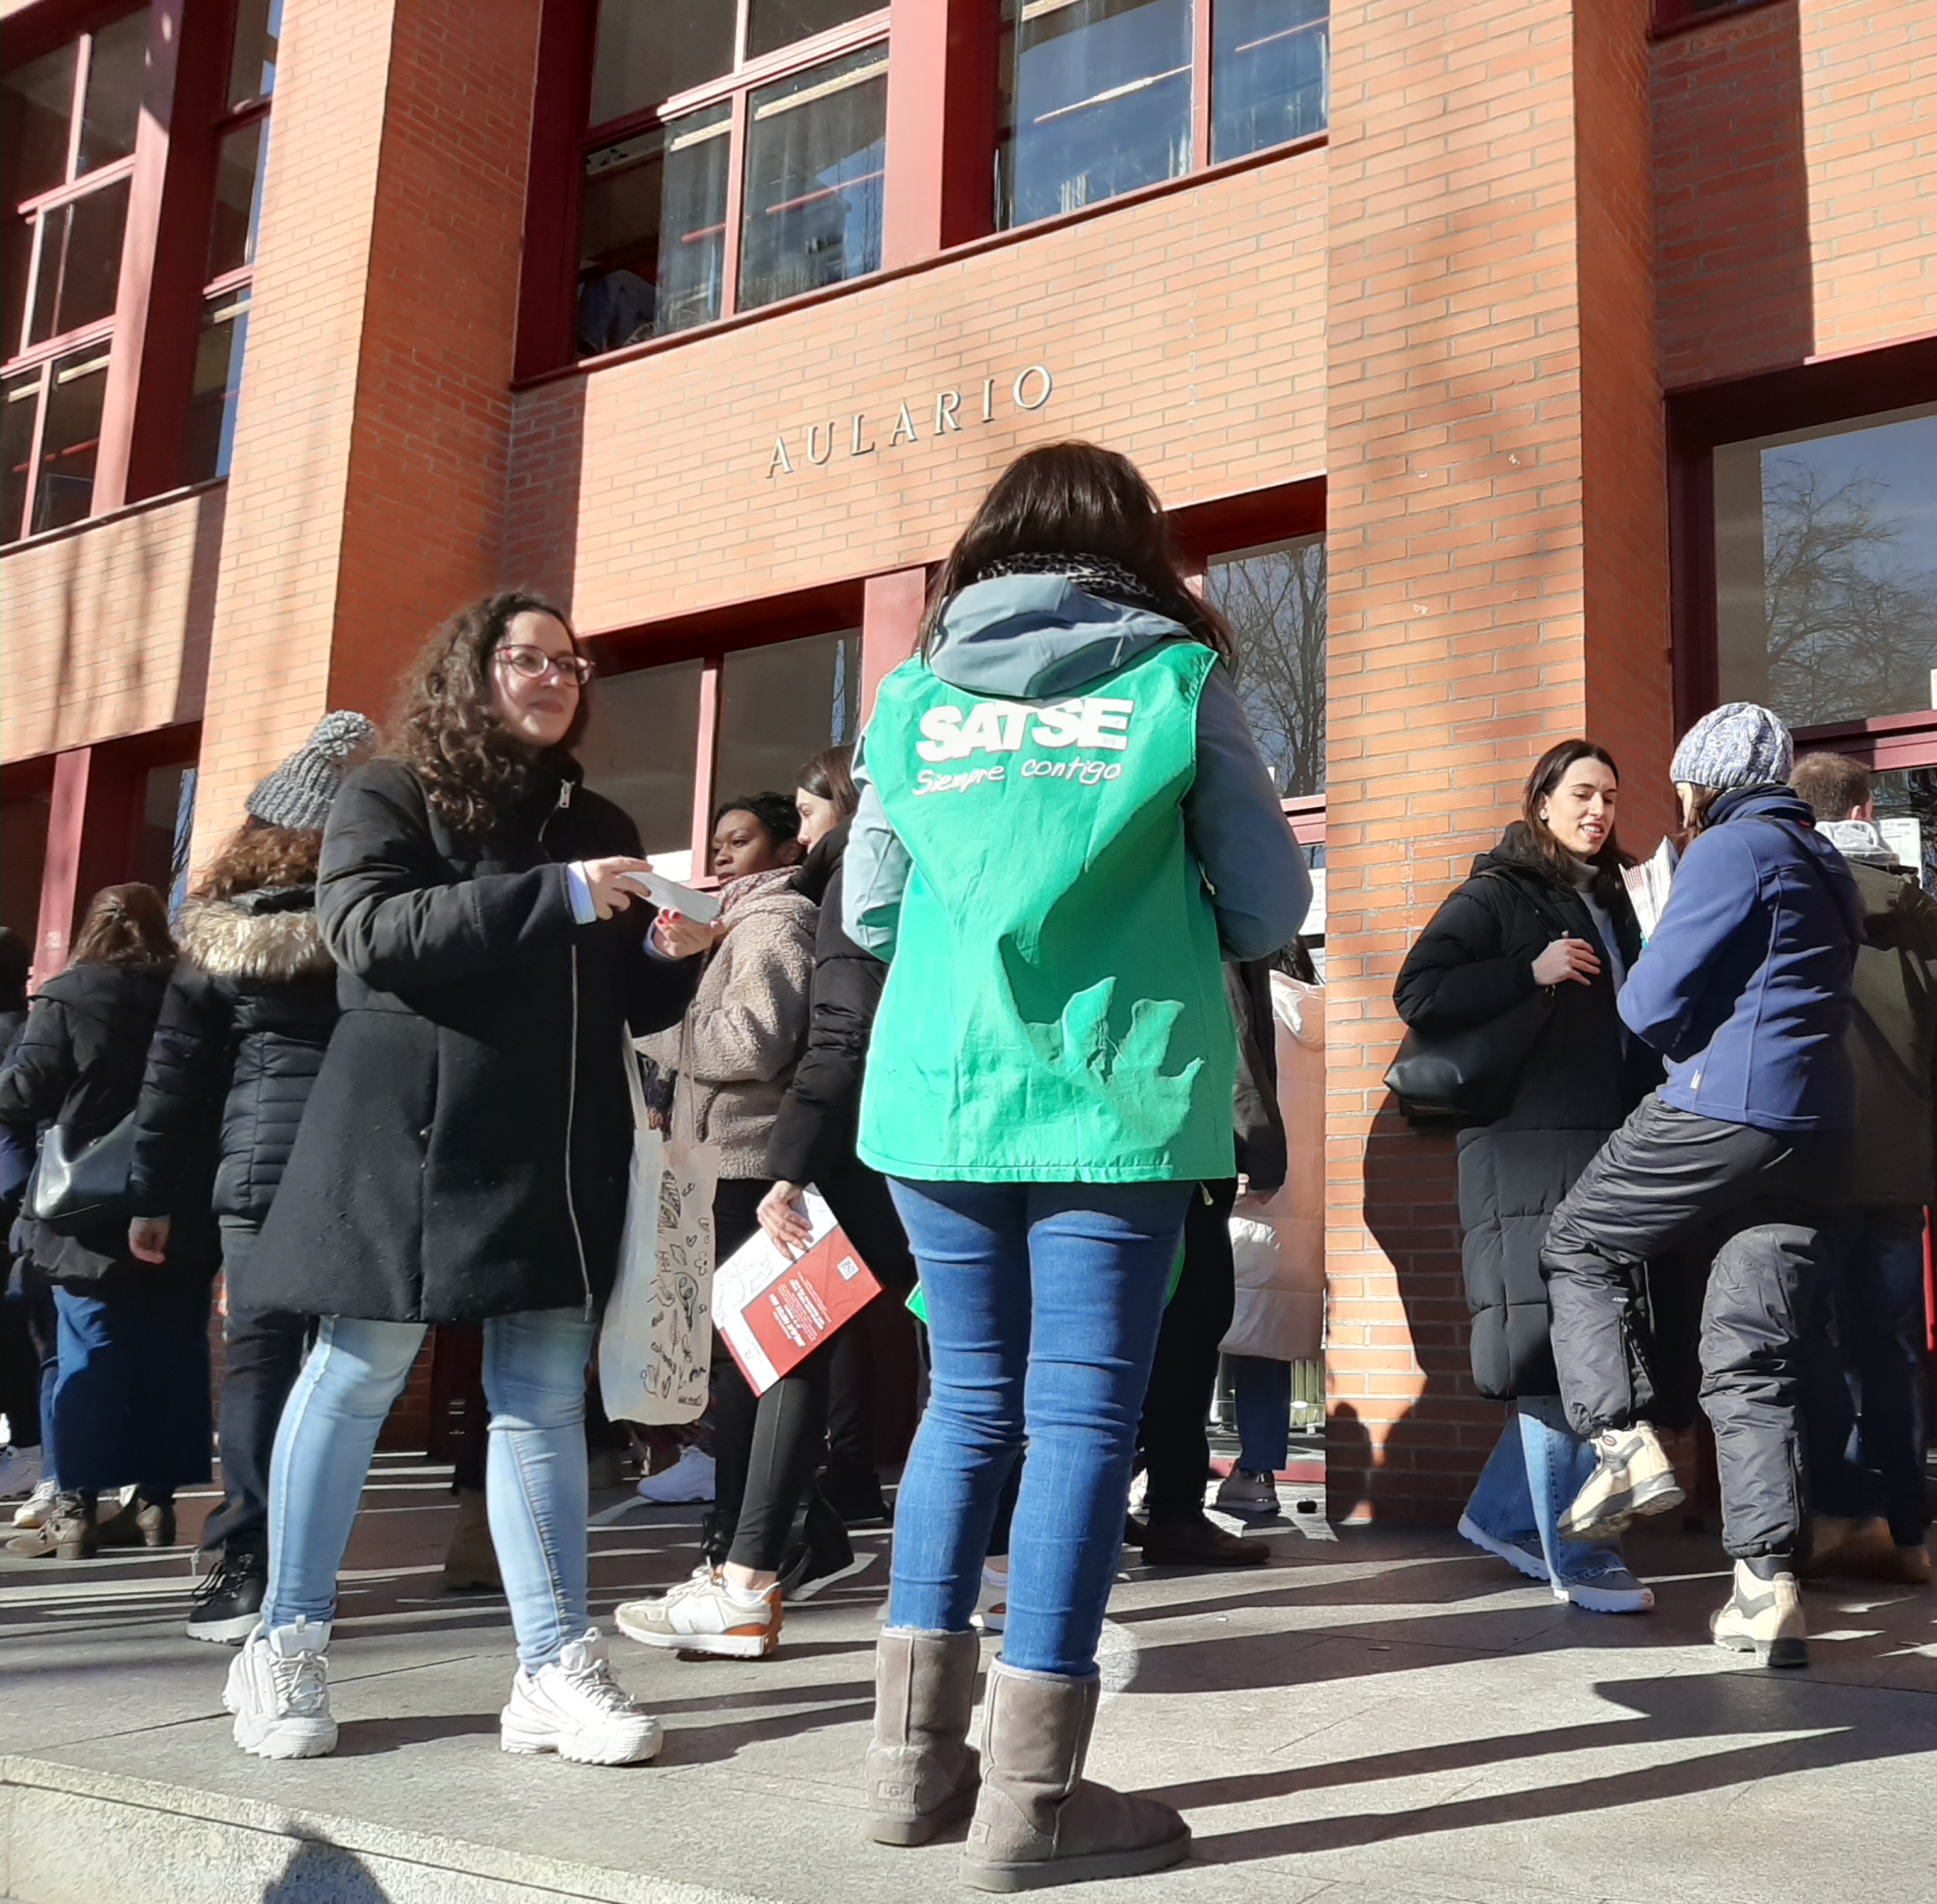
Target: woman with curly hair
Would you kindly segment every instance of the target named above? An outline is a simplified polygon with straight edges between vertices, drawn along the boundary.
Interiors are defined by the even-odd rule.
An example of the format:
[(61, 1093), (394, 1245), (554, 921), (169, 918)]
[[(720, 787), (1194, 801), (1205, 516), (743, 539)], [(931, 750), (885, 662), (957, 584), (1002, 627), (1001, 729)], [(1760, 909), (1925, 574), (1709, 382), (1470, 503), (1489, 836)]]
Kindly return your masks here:
[(503, 1748), (601, 1763), (637, 1763), (656, 1754), (660, 1727), (617, 1684), (588, 1614), (584, 1384), (598, 1316), (615, 1277), (632, 1145), (627, 1038), (676, 1021), (691, 993), (705, 930), (638, 901), (626, 876), (645, 869), (634, 824), (616, 805), (586, 791), (571, 747), (584, 725), (590, 669), (562, 613), (538, 596), (508, 592), (471, 604), (430, 638), (406, 682), (390, 753), (350, 774), (331, 810), (322, 845), (317, 905), (325, 942), (338, 966), (341, 1015), (259, 1242), (259, 1301), (320, 1317), (317, 1342), (283, 1411), (270, 1470), (268, 1577), (260, 1623), (232, 1667), (226, 1699), (242, 1749), (268, 1758), (315, 1757), (334, 1749), (326, 1663), (336, 1580), (378, 1430), (434, 1321), (481, 1322), (490, 1420), (487, 1481), (490, 1523), (517, 1636), (518, 1666), (500, 1734)]

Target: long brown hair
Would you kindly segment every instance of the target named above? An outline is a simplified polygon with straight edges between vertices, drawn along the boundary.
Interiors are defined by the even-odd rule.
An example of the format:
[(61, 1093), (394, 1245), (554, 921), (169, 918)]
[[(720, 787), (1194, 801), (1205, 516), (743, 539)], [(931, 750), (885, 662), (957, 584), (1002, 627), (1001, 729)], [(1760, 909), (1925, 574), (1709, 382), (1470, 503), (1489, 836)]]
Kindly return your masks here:
[[(1619, 782), (1619, 769), (1611, 754), (1596, 743), (1577, 737), (1559, 742), (1544, 753), (1529, 773), (1523, 791), (1520, 816), (1529, 848), (1546, 870), (1563, 886), (1572, 884), (1576, 858), (1560, 842), (1539, 813), (1541, 802), (1554, 793), (1569, 769), (1583, 759), (1592, 759), (1606, 766)], [(1600, 848), (1587, 863), (1596, 869), (1592, 890), (1605, 906), (1611, 908), (1625, 892), (1620, 872), (1635, 862), (1617, 844), (1617, 829), (1611, 823)]]
[[(453, 832), (487, 837), (526, 798), (533, 783), (538, 759), (508, 734), (498, 713), (490, 672), (491, 657), (517, 615), (530, 611), (553, 617), (571, 635), (571, 624), (561, 608), (538, 595), (513, 590), (483, 597), (456, 612), (428, 639), (405, 675), (389, 737), (390, 750), (414, 769), (425, 784), (432, 809)], [(589, 714), (589, 695), (581, 687), (573, 721), (553, 752), (568, 751), (578, 740)]]
[(194, 888), (195, 897), (223, 901), (240, 893), (267, 887), (297, 887), (315, 883), (323, 835), (320, 829), (298, 829), (274, 826), (251, 816), (226, 839), (211, 865), (202, 873)]
[(923, 653), (931, 651), (947, 602), (995, 563), (1016, 556), (1089, 556), (1119, 565), (1149, 591), (1153, 608), (1229, 661), (1234, 653), (1229, 626), (1217, 610), (1198, 596), (1188, 585), (1166, 514), (1149, 484), (1127, 457), (1092, 444), (1074, 440), (1041, 445), (1018, 456), (996, 480), (940, 568), (921, 624)]
[(141, 965), (171, 963), (177, 955), (162, 896), (153, 887), (139, 882), (109, 886), (95, 893), (70, 950), (71, 965)]
[(858, 808), (859, 795), (852, 777), (851, 767), (853, 750), (850, 744), (842, 744), (818, 753), (804, 763), (796, 776), (795, 785), (799, 790), (832, 802), (842, 817), (851, 817)]

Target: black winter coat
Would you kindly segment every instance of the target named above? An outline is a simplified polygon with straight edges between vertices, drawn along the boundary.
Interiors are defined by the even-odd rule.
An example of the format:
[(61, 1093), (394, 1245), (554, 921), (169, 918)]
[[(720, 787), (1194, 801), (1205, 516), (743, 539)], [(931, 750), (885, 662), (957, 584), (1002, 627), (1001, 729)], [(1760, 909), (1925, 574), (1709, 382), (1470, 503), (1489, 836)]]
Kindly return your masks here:
[[(150, 1050), (137, 1117), (130, 1199), (137, 1210), (165, 1209), (167, 1186), (179, 1172), (185, 1147), (219, 1110), (221, 1137), (213, 1202), (215, 1214), (261, 1223), (277, 1190), (338, 1016), (336, 969), (321, 937), (313, 887), (265, 888), (221, 899), (192, 900), (183, 908), (175, 934), (181, 956), (169, 984)], [(248, 1311), (265, 1307), (231, 1279), (231, 1305)]]
[(1269, 961), (1226, 962), (1224, 967), (1226, 987), (1238, 1036), (1238, 1058), (1234, 1091), (1234, 1126), (1237, 1172), (1248, 1180), (1248, 1193), (1260, 1199), (1270, 1197), (1283, 1187), (1288, 1171), (1288, 1139), (1278, 1098), (1276, 1023), (1272, 1005)]
[(854, 1165), (859, 1101), (868, 1044), (888, 967), (848, 938), (841, 924), (842, 869), (850, 823), (844, 820), (814, 847), (793, 886), (820, 905), (807, 1043), (768, 1136), (767, 1172), (778, 1181), (820, 1183)]
[[(1658, 1060), (1637, 1038), (1623, 1038), (1605, 948), (1580, 892), (1557, 880), (1526, 844), (1524, 827), (1515, 822), (1494, 850), (1476, 856), (1470, 878), (1449, 896), (1413, 946), (1395, 982), (1394, 1004), (1405, 1024), (1423, 1031), (1458, 1029), (1496, 1018), (1535, 991), (1532, 963), (1562, 931), (1586, 941), (1604, 956), (1602, 970), (1587, 986), (1569, 982), (1554, 987), (1555, 1008), (1521, 1073), (1508, 1111), (1490, 1125), (1463, 1128), (1457, 1137), (1463, 1272), (1472, 1322), (1469, 1345), (1475, 1381), (1484, 1393), (1497, 1396), (1556, 1395), (1559, 1384), (1548, 1343), (1548, 1303), (1538, 1260), (1549, 1219), (1590, 1160), (1661, 1075)], [(1624, 970), (1640, 956), (1639, 929), (1624, 892), (1611, 909)]]
[(399, 761), (375, 760), (350, 775), (332, 808), (322, 850), (317, 905), (325, 940), (339, 968), (340, 1017), (262, 1234), (256, 1300), (284, 1311), (393, 1320), (460, 1322), (548, 1308), (596, 1314), (614, 1281), (632, 1138), (625, 1038), (677, 1022), (692, 995), (699, 963), (652, 957), (642, 944), (654, 912), (643, 900), (608, 920), (579, 926), (571, 904), (565, 863), (638, 852), (637, 828), (614, 803), (582, 790), (577, 763), (553, 755), (529, 800), (487, 840), (455, 835), (431, 811), (422, 782)]
[[(41, 1123), (56, 1123), (77, 1146), (104, 1135), (136, 1108), (150, 1042), (170, 978), (168, 965), (89, 964), (71, 966), (49, 980), (32, 999), (27, 1023), (0, 1078), (0, 1120), (29, 1135)], [(139, 1263), (128, 1251), (126, 1217), (68, 1238), (23, 1218), (19, 1229), (38, 1268), (63, 1285), (110, 1285), (132, 1279), (153, 1280), (172, 1271), (205, 1279), (216, 1267), (217, 1241), (208, 1209), (211, 1126), (189, 1132), (171, 1178), (159, 1187), (156, 1213), (168, 1214), (174, 1226), (168, 1270)]]

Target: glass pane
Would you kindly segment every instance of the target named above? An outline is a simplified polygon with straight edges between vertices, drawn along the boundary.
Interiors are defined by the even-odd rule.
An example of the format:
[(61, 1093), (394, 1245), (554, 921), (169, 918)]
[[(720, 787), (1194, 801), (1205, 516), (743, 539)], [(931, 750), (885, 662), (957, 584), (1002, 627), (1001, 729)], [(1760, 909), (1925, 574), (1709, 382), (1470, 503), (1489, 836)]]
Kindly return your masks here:
[(1205, 594), (1231, 624), (1238, 653), (1236, 684), (1254, 732), (1281, 796), (1321, 793), (1325, 786), (1326, 597), (1326, 553), (1323, 536), (1314, 536), (1214, 562), (1207, 570)]
[(1719, 677), (1723, 699), (1764, 701), (1793, 724), (1810, 726), (1937, 707), (1937, 404), (1881, 416), (1718, 447), (1714, 454)]
[(694, 659), (602, 678), (593, 686), (590, 717), (577, 751), (589, 787), (621, 805), (639, 827), (644, 853), (673, 878), (689, 877), (702, 662)]
[(7, 802), (0, 811), (0, 922), (18, 934), (29, 947), (35, 947), (51, 806), (50, 793), (44, 791)]
[(0, 357), (12, 357), (22, 346), (21, 329), (36, 227), (32, 217), (8, 217), (0, 230)]
[(80, 174), (126, 156), (134, 150), (144, 86), (149, 29), (148, 10), (144, 8), (96, 32), (92, 37), (77, 169)]
[(239, 0), (227, 96), (231, 108), (274, 92), (283, 0)]
[(887, 54), (885, 45), (875, 45), (754, 92), (750, 96), (740, 276), (740, 308), (750, 308), (875, 270), (880, 259)]
[(105, 348), (96, 347), (55, 363), (48, 394), (32, 516), (34, 533), (84, 519), (90, 506), (109, 359)]
[(0, 542), (12, 542), (23, 533), (23, 518), (44, 368), (38, 368), (7, 380), (0, 392)]
[(66, 179), (77, 47), (71, 42), (5, 74), (0, 83), (5, 96), (0, 114), (0, 171), (9, 205), (55, 187)]
[(853, 741), (858, 729), (860, 645), (859, 633), (850, 630), (729, 653), (721, 662), (719, 729), (714, 784), (714, 804), (768, 790), (792, 796), (802, 765), (829, 746)]
[(110, 316), (115, 309), (130, 182), (126, 177), (41, 217), (40, 258), (28, 341), (38, 343)]
[(1007, 226), (1072, 210), (1184, 172), (1191, 163), (1192, 0), (1006, 0), (1002, 108), (998, 156), (998, 223)]
[(141, 809), (134, 841), (131, 879), (150, 885), (172, 903), (180, 876), (186, 872), (185, 857), (192, 825), (194, 768), (192, 762), (151, 768), (144, 777)]
[(205, 307), (199, 327), (188, 420), (185, 432), (182, 481), (193, 483), (229, 473), (248, 325), (250, 302), (247, 292), (211, 301)]
[(1322, 131), (1326, 124), (1329, 0), (1217, 0), (1213, 14), (1211, 159), (1214, 163)]
[(1873, 799), (1879, 830), (1900, 863), (1918, 872), (1926, 890), (1937, 895), (1937, 769), (1917, 768), (1884, 771), (1873, 775)]
[(207, 275), (210, 280), (253, 262), (260, 205), (268, 120), (262, 118), (224, 137), (220, 148)]
[(878, 10), (883, 0), (750, 0), (747, 57), (750, 60)]
[(724, 242), (727, 165), (730, 143), (730, 108), (723, 104), (588, 153), (580, 238), (581, 259), (577, 328), (578, 353), (586, 356), (709, 320), (719, 314)]
[(732, 70), (737, 16), (735, 0), (600, 0), (589, 124), (596, 126), (651, 107)]

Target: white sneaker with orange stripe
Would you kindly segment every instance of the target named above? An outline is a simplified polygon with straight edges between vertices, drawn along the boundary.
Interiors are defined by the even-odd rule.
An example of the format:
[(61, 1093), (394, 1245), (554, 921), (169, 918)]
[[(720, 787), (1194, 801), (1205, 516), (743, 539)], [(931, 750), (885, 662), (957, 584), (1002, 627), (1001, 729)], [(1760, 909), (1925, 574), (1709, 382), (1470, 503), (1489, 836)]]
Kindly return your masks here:
[(771, 1654), (778, 1645), (784, 1617), (781, 1590), (778, 1583), (753, 1597), (729, 1587), (720, 1569), (704, 1568), (662, 1596), (621, 1603), (614, 1616), (620, 1630), (640, 1643), (667, 1650), (721, 1657), (759, 1658)]

